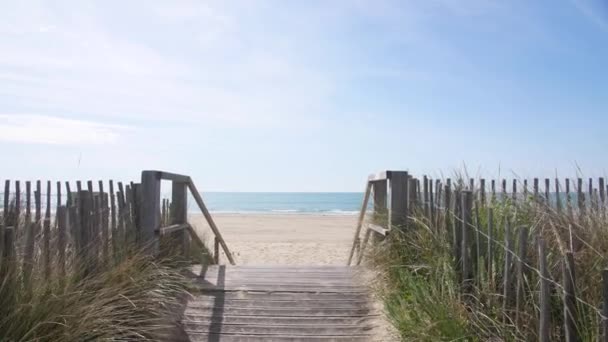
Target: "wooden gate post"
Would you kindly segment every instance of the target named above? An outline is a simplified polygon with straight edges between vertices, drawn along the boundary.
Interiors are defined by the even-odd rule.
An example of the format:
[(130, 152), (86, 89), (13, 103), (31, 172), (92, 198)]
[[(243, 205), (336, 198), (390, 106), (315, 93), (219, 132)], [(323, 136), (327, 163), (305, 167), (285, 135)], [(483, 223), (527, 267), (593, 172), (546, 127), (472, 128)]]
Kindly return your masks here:
[[(183, 224), (187, 223), (187, 193), (188, 195), (187, 183), (176, 181), (172, 181), (172, 201), (170, 210), (171, 218), (171, 224)], [(189, 254), (189, 237), (185, 230), (183, 229), (171, 234), (172, 238), (172, 242), (181, 243), (181, 250), (185, 258), (187, 258)]]
[(140, 225), (140, 244), (150, 255), (155, 256), (159, 253), (159, 249), (160, 210), (160, 186), (161, 176), (160, 172), (154, 171), (143, 171), (141, 180)]
[(387, 189), (388, 183), (386, 179), (382, 180), (378, 180), (371, 183), (372, 187), (373, 195), (373, 223), (381, 226), (387, 228), (387, 216), (388, 212), (387, 207)]
[(390, 192), (389, 224), (389, 231), (396, 227), (403, 229), (407, 223), (408, 209), (408, 187), (409, 179), (408, 172), (402, 171), (391, 171), (390, 174), (387, 170), (387, 176), (389, 176)]

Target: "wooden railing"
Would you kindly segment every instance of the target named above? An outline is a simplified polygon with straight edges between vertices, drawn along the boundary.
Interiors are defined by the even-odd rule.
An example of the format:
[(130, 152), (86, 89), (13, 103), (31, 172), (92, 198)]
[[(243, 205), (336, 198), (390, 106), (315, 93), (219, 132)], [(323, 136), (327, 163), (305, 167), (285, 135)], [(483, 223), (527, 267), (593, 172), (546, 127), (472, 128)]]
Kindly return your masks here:
[[(141, 205), (140, 222), (143, 241), (151, 254), (159, 254), (159, 236), (170, 234), (182, 242), (183, 252), (187, 253), (188, 237), (203, 248), (204, 244), (192, 226), (188, 222), (187, 207), (188, 189), (205, 218), (215, 237), (215, 260), (219, 259), (219, 246), (221, 246), (230, 264), (234, 265), (235, 261), (227, 245), (194, 183), (189, 176), (182, 175), (161, 171), (142, 171), (141, 194)], [(171, 225), (162, 227), (159, 213), (161, 212), (161, 180), (167, 180), (172, 182)]]
[[(370, 175), (367, 182), (362, 206), (358, 219), (352, 246), (349, 255), (347, 265), (351, 265), (355, 256), (357, 266), (361, 263), (366, 247), (372, 234), (376, 236), (385, 236), (395, 227), (404, 225), (407, 219), (408, 207), (408, 196), (411, 196), (410, 191), (410, 184), (413, 179), (404, 171), (384, 171), (377, 174)], [(373, 196), (373, 216), (370, 223), (365, 221), (370, 198)], [(366, 228), (363, 240), (360, 239), (361, 230), (365, 224)]]

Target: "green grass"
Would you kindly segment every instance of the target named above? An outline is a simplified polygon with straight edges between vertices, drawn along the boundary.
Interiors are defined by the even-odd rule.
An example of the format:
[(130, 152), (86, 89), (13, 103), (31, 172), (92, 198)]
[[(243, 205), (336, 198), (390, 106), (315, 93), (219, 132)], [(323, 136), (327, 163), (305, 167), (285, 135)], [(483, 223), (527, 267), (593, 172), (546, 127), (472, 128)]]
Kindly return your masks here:
[[(382, 269), (386, 279), (382, 292), (387, 312), (404, 341), (486, 341), (493, 338), (508, 341), (522, 341), (537, 340), (540, 281), (538, 274), (533, 270), (538, 268), (536, 238), (541, 237), (545, 240), (551, 279), (557, 283), (562, 283), (561, 265), (564, 253), (574, 244), (576, 273), (577, 297), (586, 304), (579, 302), (577, 327), (583, 341), (596, 341), (600, 337), (599, 312), (601, 300), (601, 272), (607, 264), (608, 248), (608, 216), (602, 211), (587, 210), (584, 214), (573, 210), (571, 215), (566, 209), (559, 212), (529, 198), (516, 203), (497, 201), (491, 205), (494, 212), (494, 248), (493, 273), (488, 275), (483, 259), (480, 263), (472, 296), (464, 298), (461, 293), (452, 250), (450, 227), (446, 225), (444, 216), (432, 223), (418, 210), (413, 216), (414, 222), (400, 232), (394, 230), (390, 236), (373, 250), (369, 262)], [(521, 322), (516, 325), (514, 308), (506, 313), (503, 309), (503, 299), (504, 249), (498, 245), (505, 242), (505, 224), (508, 220), (511, 224), (514, 242), (513, 249), (518, 249), (516, 237), (521, 226), (527, 227), (530, 233), (526, 247), (526, 258), (533, 269), (528, 271), (524, 284), (527, 294), (520, 314)], [(562, 293), (558, 287), (553, 287), (551, 334), (552, 340), (563, 340)], [(483, 234), (488, 232), (488, 207), (479, 207), (479, 221), (475, 220), (474, 224), (479, 227), (480, 252), (483, 256), (487, 246), (487, 239)], [(474, 244), (477, 238), (474, 232), (472, 239)]]

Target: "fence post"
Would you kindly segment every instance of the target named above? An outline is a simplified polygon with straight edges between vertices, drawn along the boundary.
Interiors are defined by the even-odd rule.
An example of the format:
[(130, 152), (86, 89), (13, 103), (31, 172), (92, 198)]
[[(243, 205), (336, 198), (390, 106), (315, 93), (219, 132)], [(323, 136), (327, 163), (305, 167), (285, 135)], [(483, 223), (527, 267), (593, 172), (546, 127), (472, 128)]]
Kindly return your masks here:
[(423, 177), (423, 201), (424, 215), (427, 220), (430, 218), (429, 194), (429, 180), (428, 178), (425, 174)]
[(58, 235), (57, 245), (58, 253), (59, 273), (60, 279), (64, 279), (66, 272), (66, 260), (65, 256), (66, 254), (67, 238), (67, 234), (66, 230), (67, 226), (67, 208), (64, 206), (58, 206), (56, 216)]
[(382, 180), (375, 181), (371, 183), (373, 195), (373, 221), (374, 223), (384, 227), (388, 227), (388, 219), (387, 196), (387, 191), (388, 181), (386, 179)]
[(401, 171), (392, 171), (390, 174), (390, 195), (389, 222), (389, 230), (393, 229), (393, 227), (399, 227), (403, 229), (407, 222), (408, 210), (408, 202), (407, 198), (408, 194), (408, 183), (409, 177), (407, 172)]
[(539, 238), (538, 243), (538, 252), (540, 272), (540, 309), (539, 340), (541, 342), (550, 342), (550, 317), (551, 313), (550, 302), (550, 294), (549, 273), (547, 267), (544, 239)]
[(158, 254), (159, 246), (160, 212), (160, 181), (161, 183), (160, 173), (156, 171), (143, 171), (141, 180), (140, 225), (140, 243), (150, 255), (155, 256)]
[(473, 284), (473, 271), (470, 248), (472, 248), (471, 244), (472, 214), (472, 203), (473, 193), (470, 191), (463, 191), (461, 195), (461, 210), (462, 244), (461, 251), (462, 273), (463, 278), (462, 281), (462, 291), (466, 294), (471, 292)]
[[(187, 223), (188, 219), (187, 214), (187, 193), (188, 195), (187, 183), (174, 181), (172, 183), (172, 194), (171, 207), (169, 211), (171, 215), (171, 224), (182, 224)], [(176, 242), (181, 244), (181, 252), (186, 259), (189, 254), (189, 238), (188, 233), (183, 229), (172, 234), (172, 242)]]
[(576, 304), (575, 281), (574, 257), (572, 252), (567, 252), (563, 261), (562, 268), (564, 283), (563, 285), (564, 289), (564, 315), (565, 333), (566, 341), (569, 342), (580, 341), (576, 325)]

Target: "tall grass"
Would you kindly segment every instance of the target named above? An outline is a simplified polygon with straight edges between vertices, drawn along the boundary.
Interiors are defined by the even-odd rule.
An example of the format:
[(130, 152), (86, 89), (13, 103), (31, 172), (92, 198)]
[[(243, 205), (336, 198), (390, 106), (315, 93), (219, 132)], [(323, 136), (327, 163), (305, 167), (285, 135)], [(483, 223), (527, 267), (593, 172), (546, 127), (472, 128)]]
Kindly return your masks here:
[[(125, 238), (116, 249), (120, 252), (104, 261), (99, 254), (93, 263), (77, 254), (72, 237), (68, 236), (66, 271), (63, 275), (57, 257), (57, 229), (51, 229), (51, 276), (46, 276), (44, 271), (46, 263), (42, 249), (43, 233), (39, 233), (36, 237), (31, 277), (24, 276), (24, 247), (26, 242), (25, 223), (16, 227), (17, 234), (12, 258), (0, 257), (0, 341), (65, 341), (134, 340), (150, 341), (171, 340), (179, 327), (180, 311), (188, 294), (189, 278), (186, 271), (190, 263), (181, 257), (169, 256), (154, 258), (146, 254), (144, 250)], [(210, 262), (209, 251), (199, 246), (195, 251), (201, 256), (194, 259), (200, 262)]]
[[(492, 339), (511, 341), (538, 340), (540, 278), (538, 272), (538, 259), (537, 240), (540, 236), (545, 242), (552, 288), (551, 303), (551, 339), (564, 340), (563, 317), (562, 263), (566, 252), (573, 251), (575, 258), (577, 307), (577, 330), (583, 341), (595, 341), (600, 338), (601, 274), (608, 261), (608, 215), (605, 209), (588, 201), (585, 211), (565, 206), (560, 210), (530, 196), (513, 201), (510, 197), (503, 200), (499, 198), (487, 205), (476, 204), (478, 212), (473, 223), (473, 249), (477, 240), (483, 256), (488, 247), (488, 210), (493, 209), (493, 249), (495, 253), (492, 265), (493, 273), (488, 273), (484, 258), (479, 259), (472, 295), (463, 297), (452, 247), (452, 230), (457, 220), (453, 212), (441, 213), (431, 221), (420, 209), (413, 212), (409, 225), (400, 230), (392, 231), (390, 236), (375, 248), (370, 261), (383, 270), (386, 285), (382, 292), (388, 314), (400, 332), (404, 341), (485, 341)], [(530, 233), (526, 247), (525, 297), (523, 306), (517, 314), (514, 305), (504, 308), (503, 279), (505, 268), (505, 227), (508, 223), (511, 227), (512, 251), (519, 250), (516, 237), (521, 227), (527, 227)], [(514, 265), (509, 265), (509, 271), (514, 275)]]

